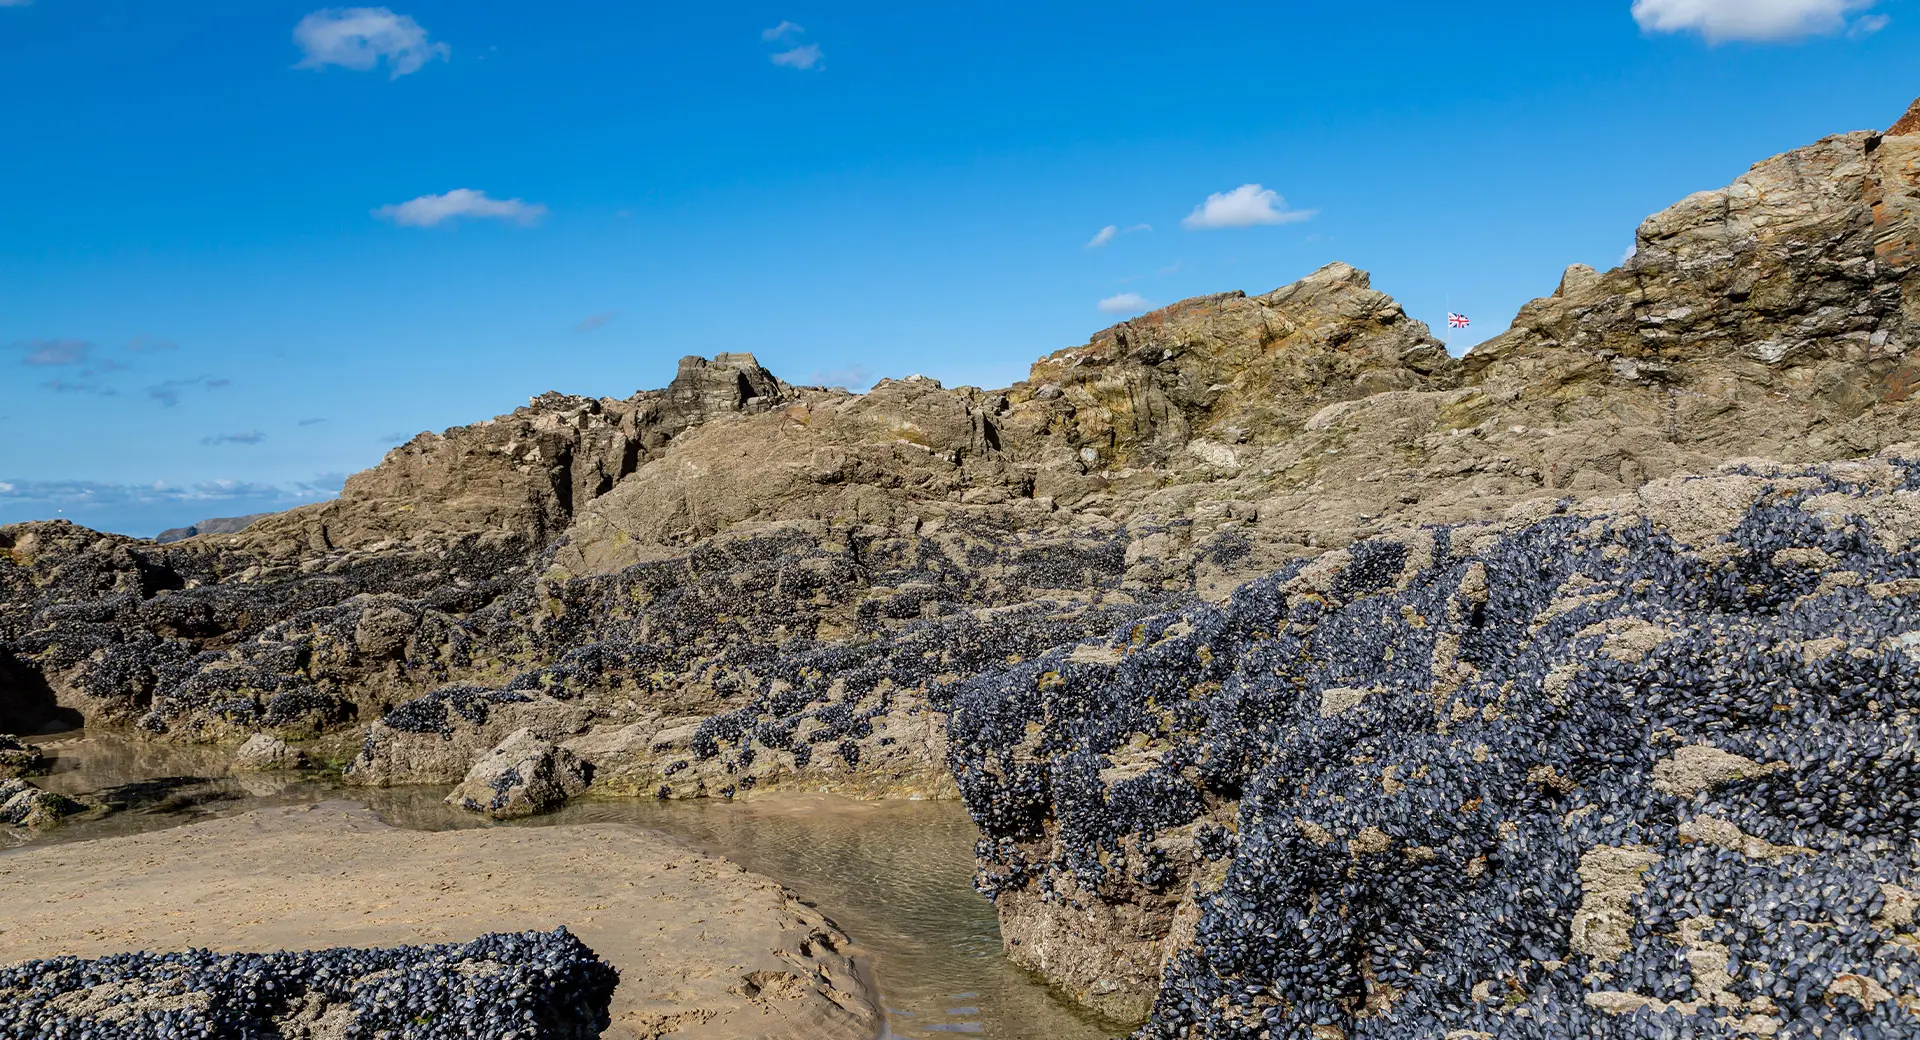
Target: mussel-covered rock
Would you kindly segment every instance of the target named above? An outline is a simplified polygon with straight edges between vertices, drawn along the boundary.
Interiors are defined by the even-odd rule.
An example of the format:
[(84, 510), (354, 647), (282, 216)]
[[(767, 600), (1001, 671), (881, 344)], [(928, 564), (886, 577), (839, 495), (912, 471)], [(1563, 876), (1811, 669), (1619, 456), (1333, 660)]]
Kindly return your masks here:
[(619, 973), (563, 928), (548, 933), (488, 934), (468, 943), (376, 949), (340, 948), (300, 953), (224, 954), (199, 949), (175, 953), (127, 953), (89, 960), (64, 956), (0, 968), (0, 1036), (81, 1040), (175, 1040), (179, 1038), (306, 1037), (404, 1037), (410, 1040), (590, 1040), (610, 1025), (609, 1006)]
[(25, 780), (17, 779), (0, 779), (0, 823), (37, 828), (54, 825), (64, 818), (86, 811), (86, 805), (61, 795), (41, 789)]

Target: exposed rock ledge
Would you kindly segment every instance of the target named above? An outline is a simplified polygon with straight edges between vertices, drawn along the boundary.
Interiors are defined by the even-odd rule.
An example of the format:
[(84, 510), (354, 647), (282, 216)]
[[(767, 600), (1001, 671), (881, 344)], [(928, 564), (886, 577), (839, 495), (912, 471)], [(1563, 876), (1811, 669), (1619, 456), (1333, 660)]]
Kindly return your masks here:
[(850, 941), (835, 925), (773, 883), (729, 862), (689, 851), (652, 832), (620, 825), (419, 833), (388, 827), (363, 809), (331, 803), (254, 813), (138, 836), (22, 850), (1, 857), (0, 945), (9, 961), (68, 954), (89, 957), (135, 949), (259, 950), (459, 942), (490, 932), (568, 928), (620, 971), (608, 1040), (635, 1040), (667, 1033), (683, 1038), (872, 1037), (880, 1023), (875, 993), (848, 951)]

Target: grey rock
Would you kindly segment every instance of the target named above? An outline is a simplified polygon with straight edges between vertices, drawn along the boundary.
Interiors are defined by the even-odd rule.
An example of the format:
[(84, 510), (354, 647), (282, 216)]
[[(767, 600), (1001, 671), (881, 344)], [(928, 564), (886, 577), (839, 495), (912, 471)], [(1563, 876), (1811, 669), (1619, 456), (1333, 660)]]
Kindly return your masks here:
[(288, 771), (303, 768), (307, 764), (305, 754), (282, 739), (265, 733), (256, 733), (235, 752), (232, 766), (237, 770), (251, 772), (265, 772)]
[(465, 810), (499, 818), (531, 815), (550, 810), (587, 789), (589, 780), (585, 766), (573, 752), (537, 737), (530, 729), (520, 729), (480, 759), (447, 798), (447, 803)]

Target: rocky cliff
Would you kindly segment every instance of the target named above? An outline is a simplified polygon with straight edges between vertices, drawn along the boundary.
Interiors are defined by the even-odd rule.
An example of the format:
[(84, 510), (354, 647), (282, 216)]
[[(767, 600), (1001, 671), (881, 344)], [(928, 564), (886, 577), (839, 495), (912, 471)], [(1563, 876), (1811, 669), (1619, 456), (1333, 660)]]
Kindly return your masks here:
[[(1871, 1025), (1908, 993), (1859, 944), (1907, 944), (1906, 917), (1870, 927), (1868, 876), (1901, 907), (1913, 867), (1881, 846), (1912, 839), (1878, 794), (1910, 783), (1890, 734), (1911, 726), (1903, 623), (1914, 613), (1912, 431), (1920, 428), (1914, 275), (1920, 135), (1896, 130), (1829, 137), (1647, 219), (1632, 258), (1605, 274), (1574, 266), (1504, 334), (1457, 360), (1359, 270), (1337, 263), (1272, 293), (1199, 297), (1121, 324), (1035, 363), (1028, 380), (997, 391), (890, 379), (863, 395), (784, 384), (744, 354), (685, 359), (669, 387), (618, 400), (545, 395), (507, 417), (416, 439), (349, 481), (340, 499), (163, 547), (52, 522), (0, 528), (0, 731), (87, 721), (134, 725), (157, 739), (236, 743), (264, 730), (338, 756), (360, 783), (457, 782), (509, 735), (526, 760), (564, 762), (599, 793), (692, 796), (787, 785), (865, 793), (962, 793), (983, 825), (982, 886), (998, 900), (1011, 953), (1092, 1005), (1171, 1035), (1607, 1032), (1650, 1021), (1789, 1023), (1835, 1005)], [(1786, 906), (1813, 884), (1863, 893), (1852, 917), (1793, 917), (1846, 930), (1848, 983), (1819, 982), (1820, 966), (1739, 945), (1783, 919), (1734, 914), (1748, 897)], [(1726, 885), (1747, 859), (1836, 872)], [(1685, 972), (1720, 948), (1761, 974)], [(1814, 709), (1805, 690), (1853, 698), (1872, 675), (1871, 705)], [(1672, 776), (1725, 766), (1739, 776), (1675, 788)], [(1430, 891), (1451, 918), (1404, 908)], [(1460, 957), (1449, 928), (1494, 952)]]

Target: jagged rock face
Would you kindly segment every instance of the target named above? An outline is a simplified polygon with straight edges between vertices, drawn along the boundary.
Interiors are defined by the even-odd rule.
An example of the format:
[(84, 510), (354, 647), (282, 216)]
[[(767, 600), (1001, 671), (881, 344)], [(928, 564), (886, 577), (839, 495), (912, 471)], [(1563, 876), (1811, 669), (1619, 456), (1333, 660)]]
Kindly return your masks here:
[(686, 429), (722, 414), (763, 412), (792, 392), (748, 354), (723, 354), (710, 361), (686, 357), (670, 387), (621, 400), (594, 399), (548, 392), (508, 415), (440, 434), (424, 433), (389, 453), (381, 465), (350, 478), (338, 499), (263, 519), (226, 543), (278, 556), (318, 554), (334, 549), (477, 534), (538, 549), (566, 528), (579, 508), (603, 494)]
[(1424, 324), (1408, 318), (1395, 300), (1371, 288), (1367, 273), (1336, 262), (1302, 280), (1262, 296), (1228, 293), (1184, 301), (1107, 329), (1085, 346), (1054, 353), (1034, 364), (1027, 384), (1008, 393), (1014, 413), (1001, 423), (1013, 436), (1016, 455), (1034, 452), (1025, 439), (1085, 460), (1091, 469), (1143, 466), (1186, 468), (1179, 455), (1201, 439), (1224, 445), (1276, 442), (1298, 431), (1305, 420), (1327, 404), (1386, 391), (1440, 388), (1455, 382), (1454, 362)]
[(1920, 820), (1908, 795), (1920, 781), (1913, 735), (1920, 685), (1920, 461), (1892, 460), (1671, 481), (1533, 522), (1436, 529), (1358, 544), (1242, 587), (1228, 603), (1152, 617), (953, 689), (949, 752), (962, 793), (982, 829), (980, 886), (999, 903), (1009, 954), (1110, 1015), (1152, 1019), (1138, 1036), (1516, 1037), (1695, 1034), (1912, 1035), (1920, 1002), (1920, 949), (1910, 908), (1920, 884)]
[[(1635, 253), (1619, 268), (1603, 275), (1571, 274), (1559, 294), (1525, 307), (1510, 332), (1477, 348), (1465, 361), (1471, 383), (1493, 390), (1546, 399), (1560, 422), (1574, 422), (1599, 414), (1620, 396), (1617, 386), (1642, 384), (1669, 402), (1664, 420), (1640, 419), (1678, 444), (1723, 455), (1741, 449), (1766, 458), (1817, 458), (1868, 450), (1899, 440), (1911, 411), (1900, 407), (1920, 386), (1920, 287), (1915, 267), (1920, 234), (1914, 211), (1920, 192), (1920, 136), (1863, 132), (1836, 136), (1760, 163), (1728, 188), (1695, 194), (1642, 224)], [(1727, 423), (1736, 412), (1750, 421)]]
[(709, 421), (688, 431), (609, 493), (582, 509), (556, 561), (571, 573), (602, 573), (643, 560), (673, 554), (744, 522), (832, 519), (850, 523), (890, 525), (942, 516), (950, 502), (991, 492), (998, 502), (1020, 501), (1013, 509), (1047, 511), (1030, 500), (1030, 479), (1002, 457), (979, 391), (946, 389), (928, 378), (884, 380), (864, 395), (818, 390), (795, 391), (775, 410)]

